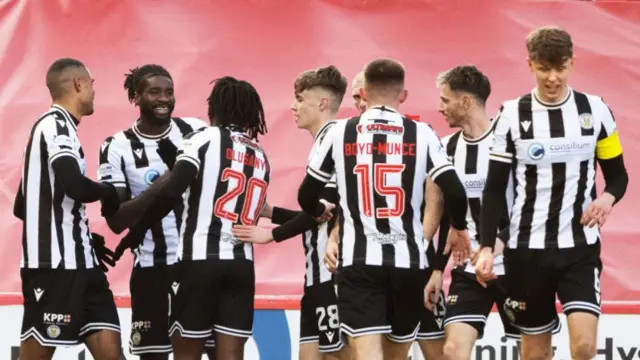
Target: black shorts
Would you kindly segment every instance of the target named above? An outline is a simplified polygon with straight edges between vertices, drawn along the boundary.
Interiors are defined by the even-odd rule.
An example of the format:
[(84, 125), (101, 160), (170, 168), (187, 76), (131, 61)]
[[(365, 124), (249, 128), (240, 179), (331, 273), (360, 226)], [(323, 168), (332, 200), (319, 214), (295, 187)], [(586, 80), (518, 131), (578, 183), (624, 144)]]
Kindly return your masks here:
[(477, 339), (483, 338), (485, 325), (492, 308), (495, 303), (503, 325), (504, 332), (506, 337), (515, 339), (519, 339), (520, 334), (516, 327), (510, 321), (504, 310), (504, 304), (506, 299), (505, 286), (505, 276), (500, 276), (488, 284), (487, 288), (482, 287), (476, 279), (475, 274), (468, 273), (461, 269), (452, 271), (452, 277), (446, 302), (446, 314), (444, 323), (445, 327), (450, 324), (455, 323), (464, 323), (473, 327), (478, 333)]
[[(131, 329), (129, 344), (131, 354), (136, 355), (158, 353), (172, 353), (172, 347), (169, 335), (169, 316), (171, 296), (171, 287), (174, 282), (173, 266), (163, 265), (151, 267), (141, 268), (133, 268), (130, 280), (131, 306), (132, 310)], [(215, 346), (215, 337), (213, 335), (205, 344), (210, 347)]]
[[(424, 288), (423, 290), (423, 305), (420, 311), (420, 327), (416, 339), (419, 340), (437, 340), (445, 337), (444, 328), (444, 321), (446, 313), (445, 300), (445, 294), (442, 290), (439, 295), (439, 300), (433, 311), (428, 310), (424, 305)], [(431, 275), (432, 270), (428, 268), (427, 273), (428, 275), (427, 282)]]
[(343, 346), (340, 334), (340, 325), (336, 292), (333, 281), (330, 281), (309, 287), (305, 287), (304, 294), (301, 301), (300, 322), (300, 344), (307, 343), (318, 342), (320, 351), (323, 352), (335, 352), (340, 350)]
[(120, 332), (120, 323), (114, 299), (104, 272), (98, 268), (84, 270), (38, 269), (21, 269), (22, 289), (24, 301), (24, 311), (22, 325), (21, 342), (31, 337), (37, 340), (40, 345), (49, 347), (66, 346), (73, 346), (84, 341), (86, 337), (100, 330), (108, 330)]
[(402, 343), (414, 341), (419, 328), (420, 320), (418, 315), (424, 307), (423, 300), (424, 287), (427, 281), (428, 270), (405, 269), (382, 266), (358, 265), (352, 265), (341, 268), (337, 278), (338, 288), (338, 307), (341, 325), (341, 332), (352, 337), (375, 334), (386, 334), (391, 341)]
[(255, 284), (254, 262), (248, 260), (199, 260), (179, 262), (175, 266), (175, 280), (171, 287), (172, 294), (169, 335), (173, 335), (176, 331), (184, 338), (202, 339), (211, 337), (215, 332), (238, 337), (248, 338), (252, 336), (253, 328)]
[(507, 297), (504, 307), (506, 313), (523, 334), (535, 335), (549, 332), (556, 328), (559, 321), (555, 305), (556, 293), (562, 305), (563, 311), (566, 315), (576, 312), (587, 312), (596, 316), (600, 316), (600, 286), (599, 279), (602, 268), (600, 257), (600, 242), (594, 245), (560, 249), (529, 249), (523, 248), (505, 249), (505, 268), (507, 275), (506, 289)]

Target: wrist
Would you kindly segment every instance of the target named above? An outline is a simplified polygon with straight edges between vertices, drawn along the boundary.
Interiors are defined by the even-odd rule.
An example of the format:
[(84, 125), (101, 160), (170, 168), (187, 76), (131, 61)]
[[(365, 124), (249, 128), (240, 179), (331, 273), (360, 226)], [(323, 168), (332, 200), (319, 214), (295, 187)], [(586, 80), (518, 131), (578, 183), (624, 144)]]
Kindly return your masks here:
[(605, 192), (602, 193), (599, 198), (607, 203), (607, 205), (612, 206), (616, 203), (616, 197), (610, 193), (609, 193), (605, 191)]

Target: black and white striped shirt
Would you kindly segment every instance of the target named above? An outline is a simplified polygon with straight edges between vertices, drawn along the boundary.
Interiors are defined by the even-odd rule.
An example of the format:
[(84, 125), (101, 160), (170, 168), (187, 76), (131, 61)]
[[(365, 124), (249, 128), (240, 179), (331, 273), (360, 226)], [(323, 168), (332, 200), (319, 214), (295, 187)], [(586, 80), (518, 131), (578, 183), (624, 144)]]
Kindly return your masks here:
[(74, 200), (67, 196), (61, 183), (56, 177), (51, 165), (56, 159), (67, 156), (76, 160), (83, 175), (86, 169), (83, 151), (77, 133), (78, 122), (62, 106), (54, 105), (40, 117), (31, 130), (25, 150), (23, 160), (21, 187), (25, 203), (25, 218), (23, 224), (22, 253), (21, 268), (68, 269), (90, 269), (97, 265), (90, 242), (90, 232), (84, 204)]
[(327, 183), (335, 172), (340, 201), (341, 266), (360, 264), (422, 269), (428, 267), (422, 228), (421, 208), (424, 197), (424, 186), (427, 175), (435, 179), (444, 172), (453, 168), (439, 139), (429, 125), (410, 120), (389, 107), (373, 107), (358, 117), (339, 122), (332, 127), (327, 137), (308, 165), (307, 174), (319, 180)]
[(546, 105), (536, 97), (535, 91), (504, 103), (500, 111), (495, 132), (495, 140), (489, 160), (513, 164), (516, 194), (511, 216), (510, 239), (508, 244), (510, 248), (523, 247), (535, 249), (550, 248), (567, 248), (598, 243), (600, 234), (598, 227), (589, 228), (580, 224), (582, 213), (595, 198), (596, 158), (609, 158), (607, 152), (619, 150), (619, 146), (606, 147), (613, 137), (618, 145), (616, 124), (608, 107), (601, 98), (569, 89), (567, 97), (560, 104)]
[(242, 259), (253, 260), (253, 251), (251, 243), (243, 243), (232, 235), (233, 224), (255, 225), (259, 219), (260, 212), (265, 203), (270, 174), (270, 165), (262, 147), (242, 133), (219, 128), (214, 126), (193, 133), (185, 138), (178, 152), (176, 163), (186, 161), (194, 165), (198, 170), (198, 175), (185, 193), (184, 209), (180, 233), (180, 244), (178, 250), (179, 260), (230, 259)]
[[(333, 221), (320, 223), (318, 227), (307, 231), (303, 235), (303, 241), (305, 252), (305, 286), (309, 287), (333, 280), (333, 276), (326, 266), (323, 260), (328, 239), (334, 223)], [(318, 151), (326, 136), (331, 127), (336, 124), (336, 121), (329, 121), (323, 125), (318, 132), (308, 158), (309, 162)], [(335, 175), (325, 186), (336, 189)]]
[[(442, 141), (461, 181), (465, 189), (468, 201), (467, 222), (467, 229), (472, 242), (472, 246), (474, 250), (480, 247), (479, 241), (480, 217), (482, 193), (485, 183), (488, 170), (490, 149), (494, 138), (495, 123), (494, 121), (484, 134), (474, 139), (469, 139), (460, 131), (444, 137)], [(506, 195), (507, 202), (504, 207), (504, 211), (509, 212), (514, 196), (512, 179), (510, 177)], [(496, 275), (505, 275), (502, 253), (494, 258), (494, 271)], [(463, 271), (475, 274), (475, 267), (468, 261)]]
[[(108, 182), (117, 187), (125, 187), (132, 198), (139, 196), (145, 190), (162, 174), (168, 169), (157, 152), (159, 139), (168, 138), (178, 148), (181, 144), (185, 135), (208, 126), (205, 122), (197, 118), (172, 118), (170, 125), (164, 133), (155, 136), (145, 135), (139, 131), (137, 124), (128, 129), (118, 132), (104, 141), (100, 149), (98, 176), (99, 181)], [(178, 231), (180, 227), (182, 204), (172, 211), (160, 222), (147, 231), (143, 243), (134, 252), (134, 267), (149, 267), (157, 265), (172, 265), (176, 260), (176, 255), (179, 239)]]

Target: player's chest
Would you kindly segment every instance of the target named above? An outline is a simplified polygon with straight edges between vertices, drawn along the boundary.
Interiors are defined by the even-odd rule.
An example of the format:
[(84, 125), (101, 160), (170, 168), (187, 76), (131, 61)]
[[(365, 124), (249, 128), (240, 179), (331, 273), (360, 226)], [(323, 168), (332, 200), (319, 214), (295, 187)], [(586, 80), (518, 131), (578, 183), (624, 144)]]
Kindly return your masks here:
[[(123, 171), (126, 177), (128, 183), (133, 193), (139, 193), (155, 182), (159, 176), (169, 169), (158, 153), (158, 145), (156, 141), (131, 141), (122, 155), (123, 163)], [(178, 141), (175, 145), (179, 146), (181, 142)]]
[(533, 121), (521, 120), (518, 125), (518, 131), (514, 132), (519, 135), (514, 139), (516, 157), (519, 162), (532, 165), (539, 164), (589, 160), (594, 157), (597, 140), (597, 131), (593, 117), (587, 114), (580, 116), (574, 116), (562, 118), (542, 118), (537, 121), (534, 117)]
[(459, 178), (465, 188), (468, 197), (481, 197), (485, 182), (488, 168), (489, 156), (489, 143), (484, 142), (478, 143), (459, 143), (452, 157), (453, 164)]

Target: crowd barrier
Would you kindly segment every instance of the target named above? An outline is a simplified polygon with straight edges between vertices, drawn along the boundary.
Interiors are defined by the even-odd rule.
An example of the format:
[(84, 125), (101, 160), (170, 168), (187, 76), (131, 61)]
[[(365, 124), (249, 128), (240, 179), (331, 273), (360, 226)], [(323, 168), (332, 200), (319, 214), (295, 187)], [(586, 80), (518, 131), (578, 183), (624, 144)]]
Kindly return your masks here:
[[(245, 352), (245, 360), (298, 360), (299, 319), (299, 299), (291, 297), (261, 297), (256, 299), (256, 309), (254, 321), (254, 336), (247, 341)], [(597, 356), (595, 360), (625, 360), (640, 359), (640, 303), (628, 302), (605, 302), (602, 307), (603, 311), (599, 327)], [(0, 329), (0, 359), (17, 360), (22, 312), (22, 297), (17, 294), (0, 294), (0, 318), (4, 324)], [(518, 360), (518, 341), (504, 338), (499, 316), (494, 312), (489, 317), (484, 338), (476, 343), (471, 360)], [(128, 353), (128, 340), (131, 332), (130, 323), (131, 310), (129, 297), (117, 296), (116, 300), (122, 328), (122, 339), (127, 359), (139, 359)], [(553, 338), (554, 360), (571, 360), (568, 343), (568, 333), (565, 316), (561, 314), (562, 331)], [(89, 360), (93, 358), (83, 345), (72, 348), (60, 348), (56, 352), (53, 360)], [(407, 357), (408, 360), (424, 360), (417, 345), (415, 343)]]

